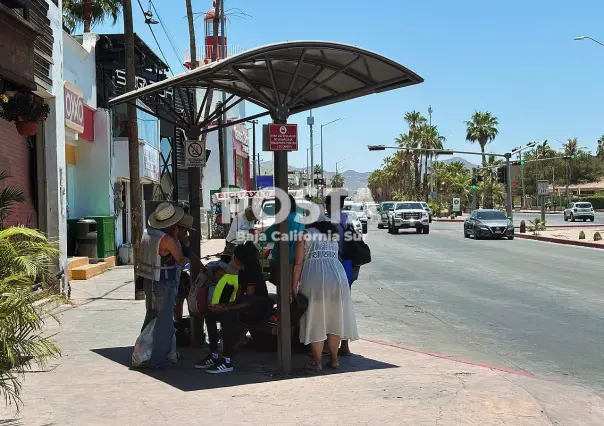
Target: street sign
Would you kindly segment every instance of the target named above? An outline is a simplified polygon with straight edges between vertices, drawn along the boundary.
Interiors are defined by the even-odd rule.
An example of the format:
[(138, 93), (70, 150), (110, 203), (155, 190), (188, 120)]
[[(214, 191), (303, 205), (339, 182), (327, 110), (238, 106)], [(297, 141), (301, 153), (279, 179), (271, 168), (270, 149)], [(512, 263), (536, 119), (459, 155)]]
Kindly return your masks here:
[(204, 154), (204, 150), (201, 141), (197, 140), (186, 140), (185, 143), (185, 167), (201, 167), (205, 166), (206, 159)]
[(540, 196), (545, 196), (549, 195), (549, 181), (547, 180), (538, 180), (537, 183), (537, 195)]
[(454, 198), (453, 201), (453, 211), (456, 212), (461, 212), (461, 202), (460, 198)]
[(432, 200), (436, 200), (437, 196), (437, 195), (436, 191), (431, 191), (430, 195)]
[(298, 151), (297, 124), (268, 124), (268, 151)]

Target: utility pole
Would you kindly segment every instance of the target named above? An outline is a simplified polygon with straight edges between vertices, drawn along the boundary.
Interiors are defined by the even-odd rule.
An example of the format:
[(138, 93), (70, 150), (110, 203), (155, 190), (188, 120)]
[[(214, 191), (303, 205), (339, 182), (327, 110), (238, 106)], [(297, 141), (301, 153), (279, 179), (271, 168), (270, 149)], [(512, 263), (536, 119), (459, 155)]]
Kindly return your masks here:
[(507, 214), (508, 218), (513, 219), (513, 205), (511, 188), (511, 171), (510, 160), (511, 156), (510, 152), (505, 154), (506, 164), (506, 194)]
[(309, 186), (310, 184), (310, 192), (312, 198), (315, 199), (314, 190), (313, 192), (314, 184), (314, 160), (313, 149), (314, 145), (313, 136), (313, 132), (314, 118), (312, 115), (312, 108), (310, 111), (310, 115), (307, 119), (307, 123), (310, 128), (310, 168), (311, 172), (310, 181)]
[(258, 120), (252, 120), (251, 123), (252, 123), (253, 141), (253, 153), (252, 157), (253, 175), (253, 182), (252, 187), (255, 191), (257, 189), (257, 185), (256, 180), (257, 176), (255, 160), (256, 156), (256, 125), (258, 122)]
[[(136, 275), (139, 262), (139, 255), (140, 243), (142, 235), (142, 200), (139, 163), (139, 148), (136, 106), (133, 102), (128, 102), (127, 106), (128, 126), (128, 141), (129, 163), (131, 208), (132, 224), (132, 242), (134, 270), (135, 294), (135, 300), (144, 300), (145, 297), (143, 288), (137, 288), (137, 282)], [(124, 31), (126, 48), (125, 62), (126, 76), (126, 91), (130, 92), (135, 90), (135, 59), (134, 38), (132, 8), (131, 0), (123, 0)]]
[(519, 155), (519, 159), (521, 163), (521, 181), (522, 193), (522, 197), (521, 204), (522, 208), (525, 208), (525, 191), (524, 172), (524, 166), (522, 166), (522, 152), (520, 152)]
[[(471, 209), (472, 211), (476, 210), (476, 187), (472, 188), (472, 204)], [(472, 181), (475, 182), (476, 180), (476, 168), (473, 168), (472, 171)]]

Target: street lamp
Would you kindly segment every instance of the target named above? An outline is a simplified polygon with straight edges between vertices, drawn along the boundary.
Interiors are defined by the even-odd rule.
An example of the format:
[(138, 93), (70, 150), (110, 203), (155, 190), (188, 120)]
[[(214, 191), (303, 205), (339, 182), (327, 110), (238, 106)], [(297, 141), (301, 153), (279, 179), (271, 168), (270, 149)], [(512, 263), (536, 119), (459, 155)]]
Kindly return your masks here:
[[(525, 164), (522, 159), (522, 151), (534, 147), (537, 143), (534, 141), (527, 143), (523, 148), (522, 146), (514, 148), (511, 152), (511, 154), (519, 154), (519, 159), (521, 166)], [(521, 208), (525, 208), (525, 197), (526, 199), (525, 193), (524, 172), (524, 168), (521, 168), (521, 181), (522, 193)]]
[(320, 140), (321, 160), (321, 178), (324, 179), (324, 163), (323, 158), (324, 160), (323, 151), (323, 128), (329, 125), (339, 121), (344, 120), (344, 118), (338, 118), (336, 119), (324, 124), (321, 124), (320, 129)]
[(604, 47), (604, 43), (601, 42), (597, 40), (587, 36), (578, 36), (573, 38), (575, 39), (573, 40), (580, 41), (587, 39), (592, 41)]
[(307, 174), (310, 181), (309, 185), (312, 193), (312, 189), (314, 184), (314, 166), (312, 163), (312, 156), (309, 164), (309, 152), (312, 152), (313, 148), (314, 148), (320, 145), (319, 144), (315, 144), (308, 148), (307, 149)]
[(340, 159), (342, 160), (337, 161), (335, 165), (335, 173), (337, 176), (338, 172), (338, 164), (339, 164), (346, 160), (344, 159)]

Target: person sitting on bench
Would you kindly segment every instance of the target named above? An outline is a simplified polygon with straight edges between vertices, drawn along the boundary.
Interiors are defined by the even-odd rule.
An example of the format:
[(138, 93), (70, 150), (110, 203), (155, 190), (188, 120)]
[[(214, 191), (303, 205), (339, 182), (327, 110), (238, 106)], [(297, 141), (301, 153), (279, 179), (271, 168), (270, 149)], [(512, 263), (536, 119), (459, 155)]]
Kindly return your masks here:
[[(220, 280), (213, 292), (210, 308), (211, 314), (206, 316), (206, 325), (210, 342), (210, 354), (195, 365), (195, 368), (204, 369), (211, 374), (219, 374), (233, 371), (233, 366), (231, 360), (235, 348), (246, 324), (255, 324), (268, 316), (270, 305), (267, 288), (261, 272), (258, 251), (251, 241), (236, 247), (232, 261), (228, 265), (226, 273)], [(218, 337), (217, 321), (222, 324), (223, 353), (221, 358), (218, 352)]]

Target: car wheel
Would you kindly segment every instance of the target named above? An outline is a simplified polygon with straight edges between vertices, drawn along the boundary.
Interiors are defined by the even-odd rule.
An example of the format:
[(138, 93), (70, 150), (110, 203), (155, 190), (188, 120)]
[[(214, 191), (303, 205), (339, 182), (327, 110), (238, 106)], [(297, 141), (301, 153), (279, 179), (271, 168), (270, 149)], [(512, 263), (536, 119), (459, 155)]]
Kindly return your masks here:
[(464, 226), (464, 233), (463, 231), (464, 235), (464, 238), (469, 238), (469, 236), (466, 229), (465, 228)]
[(510, 236), (509, 235), (508, 240), (513, 240), (514, 238), (514, 236)]
[(393, 234), (393, 232), (394, 234), (393, 229), (390, 223), (388, 223), (388, 232), (389, 234)]
[(592, 222), (594, 222), (595, 218), (596, 217), (591, 217), (590, 220)]
[(429, 234), (429, 226), (424, 226), (423, 229), (423, 234)]
[(584, 217), (583, 222), (586, 222), (587, 220), (587, 218), (585, 218)]
[(476, 230), (475, 226), (473, 229), (473, 235), (475, 240), (481, 239), (480, 238), (477, 233)]
[(368, 226), (367, 224), (363, 224), (362, 227), (362, 232), (363, 234), (367, 234), (368, 230)]
[(564, 221), (567, 222), (568, 220), (568, 216), (567, 218), (566, 214), (564, 214)]
[(432, 216), (430, 216), (429, 219), (429, 223), (432, 223)]
[(573, 214), (571, 212), (570, 217), (571, 222), (575, 222), (575, 218)]
[(383, 229), (383, 225), (382, 224), (378, 224), (378, 229)]
[(422, 227), (416, 227), (416, 232), (417, 234), (421, 234), (422, 232)]

